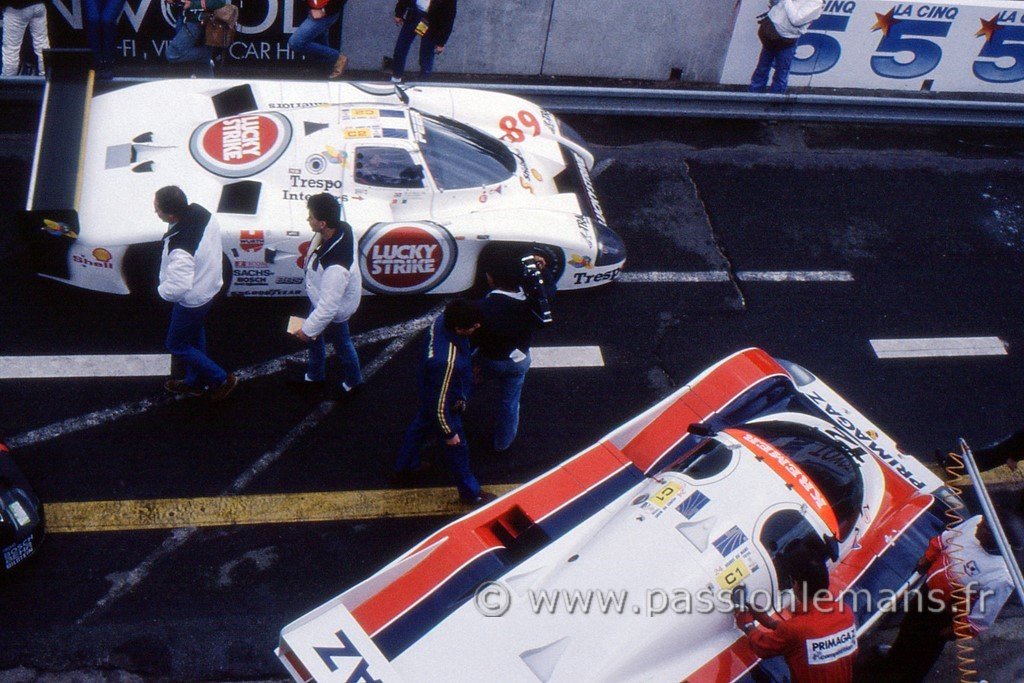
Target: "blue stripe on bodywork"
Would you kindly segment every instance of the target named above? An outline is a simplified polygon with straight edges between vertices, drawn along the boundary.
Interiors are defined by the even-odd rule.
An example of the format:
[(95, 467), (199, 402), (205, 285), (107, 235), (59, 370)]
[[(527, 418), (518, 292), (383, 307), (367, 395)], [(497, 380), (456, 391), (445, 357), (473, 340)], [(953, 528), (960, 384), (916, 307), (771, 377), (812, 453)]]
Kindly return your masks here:
[[(393, 660), (470, 599), (481, 584), (504, 574), (529, 557), (523, 557), (504, 548), (499, 548), (477, 558), (448, 579), (433, 592), (373, 637), (373, 641), (388, 660)], [(629, 466), (537, 524), (545, 537), (542, 544), (533, 550), (536, 551), (561, 537), (608, 505), (645, 478), (634, 466)]]

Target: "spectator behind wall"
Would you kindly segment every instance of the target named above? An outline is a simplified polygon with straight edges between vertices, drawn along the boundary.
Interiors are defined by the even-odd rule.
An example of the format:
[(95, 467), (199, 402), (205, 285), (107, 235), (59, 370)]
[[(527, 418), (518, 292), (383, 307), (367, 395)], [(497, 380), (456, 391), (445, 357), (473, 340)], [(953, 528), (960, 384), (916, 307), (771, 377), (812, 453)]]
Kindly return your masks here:
[(124, 0), (82, 0), (83, 20), (88, 45), (94, 54), (97, 65), (97, 74), (100, 78), (107, 79), (113, 77), (113, 69), (116, 58), (117, 24), (124, 6)]
[(37, 0), (3, 0), (2, 76), (17, 76), (20, 70), (22, 45), (26, 29), (30, 32), (36, 64), (36, 72), (44, 76), (43, 50), (48, 49), (49, 45), (46, 9), (44, 2)]
[(823, 13), (823, 0), (770, 0), (768, 12), (759, 17), (758, 37), (763, 47), (749, 87), (750, 92), (764, 93), (766, 89), (770, 72), (774, 69), (770, 92), (776, 94), (784, 94), (788, 85), (788, 77), (795, 54), (797, 41), (808, 29), (813, 21)]

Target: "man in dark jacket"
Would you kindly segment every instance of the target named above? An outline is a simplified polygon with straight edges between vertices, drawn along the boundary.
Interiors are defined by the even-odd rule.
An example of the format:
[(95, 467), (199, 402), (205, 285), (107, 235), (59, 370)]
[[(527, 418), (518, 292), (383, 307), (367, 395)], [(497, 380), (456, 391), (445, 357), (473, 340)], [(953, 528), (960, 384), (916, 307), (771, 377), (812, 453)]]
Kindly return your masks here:
[(393, 82), (401, 82), (404, 75), (405, 63), (410, 48), (416, 37), (420, 36), (420, 52), (419, 57), (420, 77), (424, 79), (429, 78), (433, 70), (435, 56), (442, 53), (453, 28), (456, 12), (457, 0), (398, 0), (394, 13), (394, 22), (401, 27), (395, 46), (392, 60)]
[(185, 380), (172, 379), (165, 383), (165, 389), (171, 393), (188, 396), (201, 396), (208, 388), (211, 401), (223, 401), (234, 389), (238, 380), (234, 374), (229, 374), (206, 355), (204, 321), (216, 295), (223, 285), (221, 241), (218, 224), (208, 210), (197, 204), (189, 204), (183, 191), (178, 186), (167, 186), (157, 191), (154, 200), (154, 208), (158, 217), (169, 225), (163, 240), (164, 245), (160, 268), (158, 294), (165, 300), (173, 303), (166, 343), (167, 350), (185, 365)]
[[(524, 278), (523, 264), (517, 260), (505, 259), (496, 261), (487, 268), (486, 277), (491, 290), (479, 303), (482, 321), (481, 329), (474, 337), (475, 350), (474, 361), (484, 380), (495, 380), (499, 385), (500, 401), (493, 429), (493, 448), (497, 453), (507, 450), (516, 437), (518, 427), (520, 399), (523, 385), (532, 360), (530, 350), (533, 333), (546, 324), (547, 301), (554, 295), (553, 279), (542, 256), (533, 256), (534, 262), (538, 270), (540, 291), (527, 293), (523, 288)], [(544, 304), (537, 300), (542, 296)]]
[(472, 383), (472, 368), (470, 359), (469, 338), (480, 326), (480, 314), (476, 303), (463, 299), (455, 299), (447, 305), (443, 315), (434, 322), (425, 341), (418, 377), (420, 404), (418, 413), (407, 430), (395, 466), (396, 472), (401, 475), (419, 471), (421, 463), (420, 448), (433, 438), (439, 438), (443, 441), (446, 458), (455, 479), (461, 501), (467, 504), (479, 505), (494, 499), (493, 495), (483, 491), (469, 468), (469, 452), (461, 417)]

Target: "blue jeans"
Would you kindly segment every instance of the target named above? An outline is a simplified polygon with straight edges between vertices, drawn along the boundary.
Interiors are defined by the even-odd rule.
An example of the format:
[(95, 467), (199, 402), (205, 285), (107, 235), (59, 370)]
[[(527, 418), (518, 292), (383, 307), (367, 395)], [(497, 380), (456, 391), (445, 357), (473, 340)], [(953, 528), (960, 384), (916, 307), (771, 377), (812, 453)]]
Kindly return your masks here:
[(82, 0), (83, 19), (88, 45), (97, 57), (100, 63), (111, 63), (115, 60), (116, 54), (117, 22), (124, 5), (124, 0)]
[(341, 12), (318, 19), (307, 16), (289, 39), (288, 45), (291, 50), (307, 55), (317, 60), (334, 63), (340, 55), (339, 51), (330, 47), (328, 43), (328, 32), (337, 22), (341, 16)]
[[(401, 472), (414, 471), (421, 463), (420, 449), (432, 438), (444, 438), (437, 426), (437, 419), (432, 407), (421, 406), (417, 414), (406, 431), (395, 466), (396, 471)], [(447, 463), (456, 483), (459, 494), (462, 499), (469, 501), (475, 500), (480, 495), (480, 485), (470, 469), (469, 462), (469, 451), (461, 416), (452, 416), (452, 426), (460, 439), (459, 445), (455, 446), (444, 445), (444, 451)]]
[(191, 308), (176, 302), (173, 306), (165, 344), (168, 351), (184, 364), (186, 371), (184, 381), (190, 386), (201, 390), (204, 386), (217, 387), (224, 383), (228, 374), (206, 355), (206, 346), (204, 322), (206, 316), (213, 304), (212, 300), (202, 306)]
[(525, 358), (517, 362), (511, 359), (495, 360), (480, 357), (479, 364), (485, 379), (497, 379), (500, 395), (500, 404), (495, 418), (493, 442), (495, 451), (503, 451), (509, 448), (516, 436), (519, 420), (520, 397), (526, 374), (531, 364), (531, 356), (528, 350)]
[(212, 49), (205, 45), (205, 31), (203, 26), (196, 22), (185, 22), (183, 16), (179, 16), (176, 23), (176, 32), (173, 38), (167, 43), (166, 52), (168, 61), (172, 63), (187, 62), (200, 62), (202, 67), (197, 70), (208, 76), (212, 76), (212, 69), (208, 66), (212, 55)]
[(342, 391), (350, 391), (363, 382), (357, 352), (352, 342), (347, 322), (336, 323), (332, 322), (325, 329), (310, 345), (307, 366), (307, 373), (310, 380), (319, 382), (326, 381), (326, 342), (328, 338), (333, 345), (342, 367), (342, 378), (340, 383)]
[(770, 71), (774, 68), (774, 72), (770, 92), (780, 94), (786, 91), (788, 84), (788, 77), (797, 46), (794, 44), (789, 46), (775, 49), (763, 45), (759, 60), (751, 79), (749, 92), (765, 92)]
[[(395, 46), (393, 55), (392, 66), (394, 76), (401, 78), (404, 74), (406, 59), (412, 43), (417, 37), (415, 30), (420, 21), (425, 19), (425, 14), (414, 8), (408, 12), (407, 17), (401, 27)], [(433, 72), (436, 44), (429, 36), (429, 31), (426, 36), (420, 37), (419, 64), (421, 78), (428, 78)]]

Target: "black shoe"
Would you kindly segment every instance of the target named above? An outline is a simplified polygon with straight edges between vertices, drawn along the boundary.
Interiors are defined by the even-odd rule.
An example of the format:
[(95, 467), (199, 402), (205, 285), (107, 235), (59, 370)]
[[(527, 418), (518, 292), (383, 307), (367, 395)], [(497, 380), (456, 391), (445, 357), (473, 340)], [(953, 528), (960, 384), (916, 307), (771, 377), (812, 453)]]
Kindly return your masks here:
[(304, 373), (298, 376), (290, 377), (286, 379), (286, 385), (290, 388), (298, 391), (307, 392), (314, 392), (323, 390), (326, 383), (323, 381), (314, 381), (305, 379)]
[(341, 402), (348, 401), (362, 392), (362, 383), (351, 388), (346, 388), (346, 385), (328, 387), (323, 394), (323, 399), (329, 401)]

